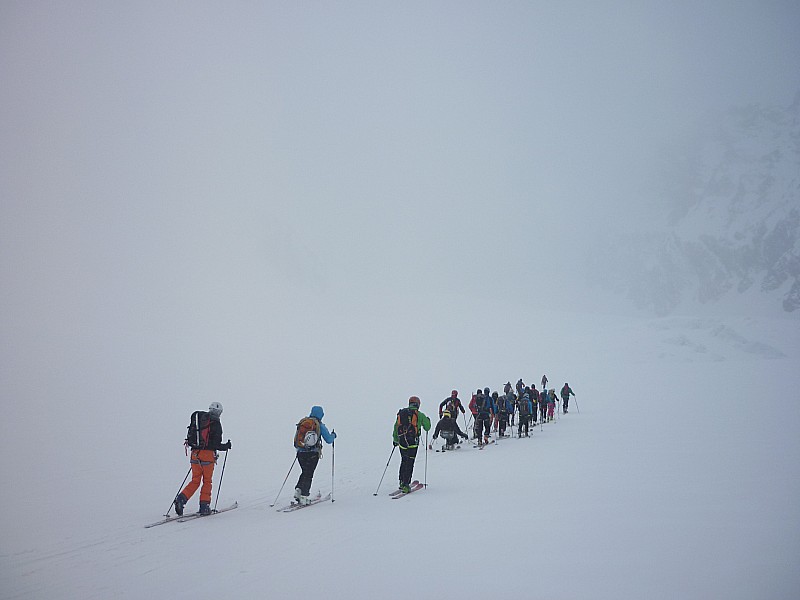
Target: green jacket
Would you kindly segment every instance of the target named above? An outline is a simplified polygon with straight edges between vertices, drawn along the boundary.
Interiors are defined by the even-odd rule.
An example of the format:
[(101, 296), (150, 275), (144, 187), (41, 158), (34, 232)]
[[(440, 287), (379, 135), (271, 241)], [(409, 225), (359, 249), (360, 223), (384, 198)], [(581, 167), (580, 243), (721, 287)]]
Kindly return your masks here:
[[(430, 430), (431, 426), (431, 422), (429, 418), (421, 411), (417, 408), (417, 413), (418, 415), (417, 420), (418, 430), (423, 428), (426, 432)], [(397, 419), (396, 417), (393, 429), (393, 439), (394, 443), (402, 448), (407, 448), (400, 445), (397, 430)], [(407, 446), (410, 448), (418, 447), (418, 443)], [(417, 440), (418, 442), (419, 435)]]

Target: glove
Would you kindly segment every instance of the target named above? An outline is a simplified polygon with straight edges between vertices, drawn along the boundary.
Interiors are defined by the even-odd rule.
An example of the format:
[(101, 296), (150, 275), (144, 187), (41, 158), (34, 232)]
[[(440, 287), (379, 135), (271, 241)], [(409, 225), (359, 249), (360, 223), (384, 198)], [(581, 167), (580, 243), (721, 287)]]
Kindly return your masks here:
[(398, 446), (398, 443), (393, 441), (393, 445), (394, 447)]
[(335, 440), (337, 436), (337, 435), (334, 430), (334, 432), (331, 433), (331, 438)]
[(429, 444), (429, 449), (432, 450), (433, 448), (432, 449), (432, 444)]
[(226, 451), (231, 449), (232, 445), (230, 440), (228, 440), (227, 443), (222, 446), (223, 450), (225, 450)]

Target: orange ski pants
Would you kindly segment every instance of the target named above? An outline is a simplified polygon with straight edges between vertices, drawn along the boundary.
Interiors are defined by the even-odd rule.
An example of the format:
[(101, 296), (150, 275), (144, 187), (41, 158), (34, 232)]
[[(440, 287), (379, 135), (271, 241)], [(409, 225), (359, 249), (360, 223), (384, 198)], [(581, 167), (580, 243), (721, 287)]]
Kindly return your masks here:
[(202, 483), (200, 490), (200, 502), (210, 503), (212, 498), (212, 479), (215, 466), (216, 458), (214, 451), (210, 450), (193, 450), (191, 454), (191, 463), (192, 479), (181, 492), (189, 500)]

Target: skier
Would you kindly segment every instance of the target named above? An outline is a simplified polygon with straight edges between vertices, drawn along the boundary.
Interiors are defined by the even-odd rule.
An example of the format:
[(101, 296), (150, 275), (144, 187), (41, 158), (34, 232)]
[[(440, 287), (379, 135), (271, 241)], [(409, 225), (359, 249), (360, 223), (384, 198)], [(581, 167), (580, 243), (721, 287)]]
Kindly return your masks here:
[[(306, 505), (310, 503), (309, 497), (314, 473), (322, 454), (322, 440), (331, 445), (337, 436), (336, 432), (331, 433), (322, 421), (324, 414), (323, 407), (314, 405), (311, 409), (309, 416), (298, 423), (298, 432), (295, 437), (295, 446), (297, 453), (297, 460), (301, 469), (301, 473), (295, 487), (294, 497), (298, 504)], [(309, 425), (314, 434), (305, 445), (302, 440), (308, 430)]]
[[(442, 416), (435, 429), (432, 439), (436, 440), (440, 433), (445, 444), (442, 450), (445, 451), (454, 449), (454, 445), (458, 443), (458, 436), (462, 437), (467, 441), (468, 435), (461, 431), (455, 418), (453, 418), (448, 410), (442, 412)], [(432, 441), (428, 448), (433, 449)]]
[(439, 404), (439, 418), (442, 419), (443, 411), (446, 410), (450, 412), (453, 419), (457, 419), (458, 415), (457, 411), (460, 410), (462, 414), (465, 414), (465, 410), (461, 401), (458, 397), (458, 390), (452, 390), (451, 395)]
[(543, 389), (545, 389), (548, 381), (546, 375), (543, 375), (541, 381), (541, 385)]
[(508, 415), (514, 413), (514, 405), (511, 401), (508, 394), (504, 394), (503, 396), (497, 397), (497, 391), (492, 395), (495, 397), (494, 402), (497, 409), (497, 435), (501, 437), (506, 437), (506, 428), (508, 425)]
[(567, 415), (568, 409), (568, 404), (570, 395), (575, 396), (574, 392), (566, 381), (560, 392), (561, 397), (563, 402), (563, 413)]
[[(231, 440), (223, 444), (222, 440), (223, 432), (220, 419), (224, 407), (218, 402), (212, 402), (207, 410), (208, 418), (207, 430), (203, 434), (204, 440), (200, 447), (192, 447), (190, 460), (192, 479), (175, 498), (174, 505), (176, 514), (183, 515), (185, 505), (200, 486), (199, 514), (204, 515), (211, 515), (212, 483), (213, 473), (217, 458), (217, 451), (228, 451), (231, 447)], [(187, 437), (187, 446), (189, 442)]]
[(538, 396), (538, 402), (539, 414), (540, 422), (543, 423), (547, 421), (547, 391), (548, 390), (544, 389), (540, 392), (536, 392)]
[(512, 386), (511, 386), (510, 382), (507, 382), (504, 387), (504, 393), (509, 401), (511, 402), (511, 409), (509, 413), (510, 421), (509, 425), (513, 428), (514, 427), (516, 403), (517, 397), (514, 395)]
[[(491, 394), (493, 411), (494, 411), (493, 428), (492, 428), (494, 432), (498, 432), (500, 425), (500, 406), (499, 406), (501, 402), (498, 393), (496, 391)], [(507, 410), (504, 415), (507, 422)]]
[(547, 395), (547, 421), (553, 421), (554, 417), (554, 413), (556, 401), (556, 396), (555, 389), (550, 389)]
[(478, 409), (479, 397), (482, 404), (483, 391), (479, 388), (476, 393), (472, 395), (469, 405), (473, 421), (473, 439), (479, 437), (478, 428)]
[(518, 401), (519, 418), (518, 433), (518, 437), (523, 437), (523, 428), (524, 430), (524, 437), (529, 437), (529, 422), (530, 416), (534, 409), (527, 390)]
[(532, 422), (534, 426), (537, 424), (538, 413), (539, 397), (539, 393), (534, 384), (526, 388), (531, 404), (531, 409), (530, 422)]
[(476, 397), (476, 406), (477, 412), (475, 433), (478, 441), (478, 445), (482, 446), (489, 443), (489, 437), (491, 433), (491, 425), (494, 414), (491, 397), (488, 393), (488, 387), (485, 392), (481, 392), (479, 389), (480, 395)]
[(408, 403), (408, 407), (400, 410), (395, 421), (393, 432), (393, 444), (400, 448), (401, 460), (399, 472), (399, 489), (404, 493), (410, 492), (410, 486), (414, 465), (419, 443), (420, 431), (420, 426), (429, 432), (431, 426), (430, 419), (419, 410), (420, 400), (417, 396), (410, 396)]

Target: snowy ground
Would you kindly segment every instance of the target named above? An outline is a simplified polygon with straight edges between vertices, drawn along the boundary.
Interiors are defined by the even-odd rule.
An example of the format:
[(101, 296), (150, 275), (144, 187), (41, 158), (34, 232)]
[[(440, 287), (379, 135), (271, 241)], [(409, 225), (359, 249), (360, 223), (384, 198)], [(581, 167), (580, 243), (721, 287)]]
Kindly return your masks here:
[[(521, 333), (519, 313), (464, 328), (465, 315), (438, 315), (425, 324), (412, 307), (391, 321), (376, 313), (305, 324), (316, 337), (285, 338), (284, 350), (263, 363), (240, 361), (225, 368), (230, 393), (191, 396), (168, 376), (180, 381), (182, 364), (170, 365), (166, 347), (154, 359), (150, 341), (129, 336), (123, 349), (111, 332), (62, 332), (44, 357), (33, 342), (4, 367), (4, 387), (20, 402), (8, 402), (2, 432), (7, 443), (2, 475), (6, 488), (0, 547), (0, 597), (5, 599), (212, 598), (285, 598), (318, 594), (326, 598), (487, 598), (608, 599), (631, 598), (797, 598), (800, 593), (800, 436), (800, 361), (800, 329), (797, 320), (685, 318), (646, 320), (610, 316), (549, 313), (529, 317)], [(538, 382), (544, 372), (556, 388), (568, 380), (577, 393), (577, 406), (555, 423), (536, 429), (531, 439), (508, 439), (481, 452), (468, 445), (453, 453), (420, 453), (414, 476), (428, 481), (428, 489), (394, 502), (387, 495), (396, 485), (398, 457), (394, 455), (378, 498), (373, 495), (392, 448), (389, 435), (395, 411), (416, 393), (429, 416), (454, 386), (468, 399), (471, 390), (517, 380)], [(204, 520), (143, 529), (165, 511), (188, 466), (180, 441), (190, 412), (217, 398), (225, 403), (224, 431), (232, 440), (219, 504), (239, 500), (240, 509)], [(290, 443), (295, 421), (317, 402), (326, 408), (326, 423), (340, 434), (335, 449), (334, 502), (286, 515), (269, 508), (293, 459)], [(331, 490), (331, 452), (328, 448), (315, 477), (315, 489)], [(508, 344), (514, 333), (548, 341), (547, 346)], [(296, 467), (278, 504), (285, 503), (298, 473)], [(20, 408), (38, 404), (41, 420)]]

